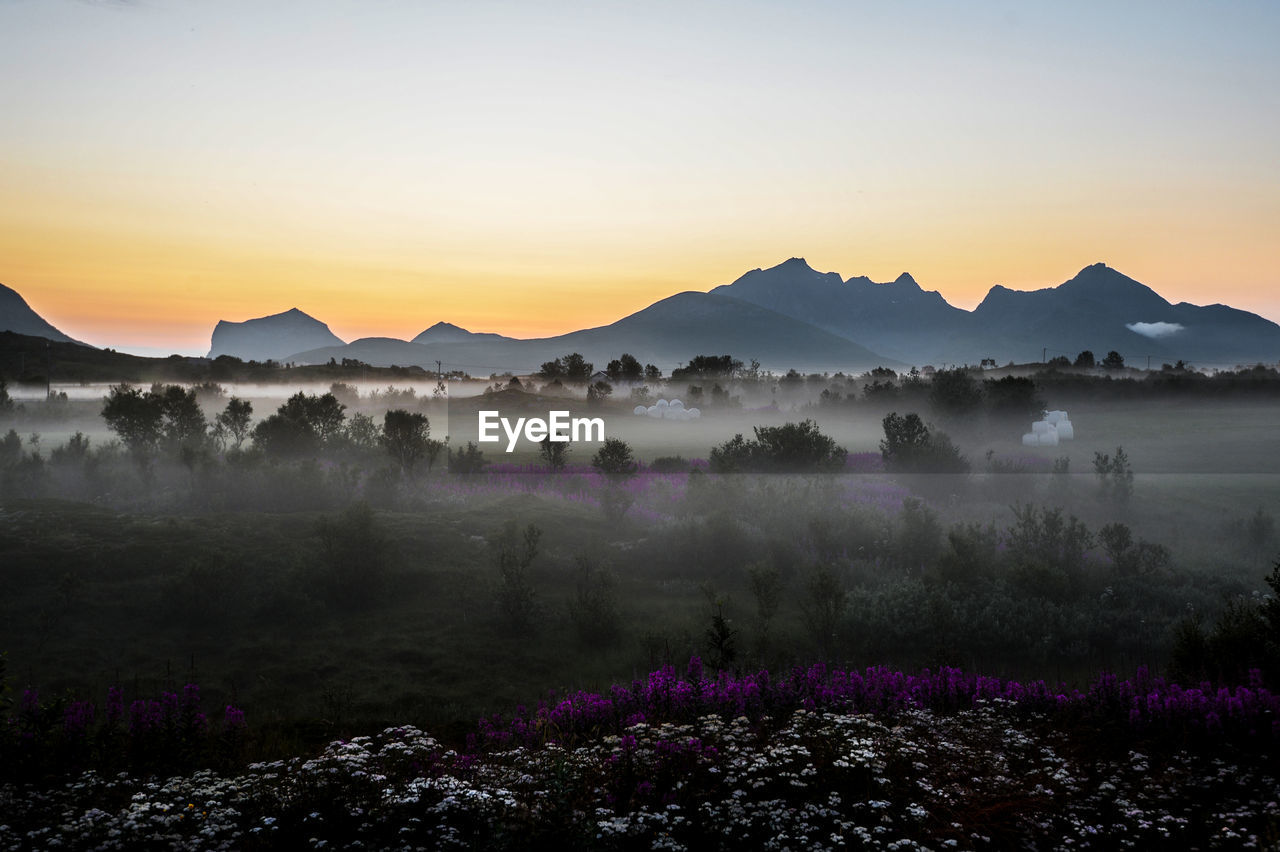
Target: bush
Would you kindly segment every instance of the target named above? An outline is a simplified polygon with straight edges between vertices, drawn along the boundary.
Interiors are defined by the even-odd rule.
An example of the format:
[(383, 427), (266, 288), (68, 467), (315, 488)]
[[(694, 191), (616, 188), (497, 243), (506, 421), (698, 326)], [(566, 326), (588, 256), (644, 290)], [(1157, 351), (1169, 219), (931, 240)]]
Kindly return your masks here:
[(798, 423), (788, 423), (777, 427), (760, 426), (754, 427), (755, 441), (746, 441), (741, 434), (711, 450), (709, 464), (711, 470), (718, 473), (735, 472), (807, 473), (834, 472), (843, 469), (848, 451), (836, 445), (834, 439), (821, 433), (813, 420), (808, 419)]
[(879, 445), (886, 469), (901, 473), (967, 473), (970, 466), (944, 432), (931, 432), (915, 412), (900, 416), (893, 411), (882, 420), (885, 436)]

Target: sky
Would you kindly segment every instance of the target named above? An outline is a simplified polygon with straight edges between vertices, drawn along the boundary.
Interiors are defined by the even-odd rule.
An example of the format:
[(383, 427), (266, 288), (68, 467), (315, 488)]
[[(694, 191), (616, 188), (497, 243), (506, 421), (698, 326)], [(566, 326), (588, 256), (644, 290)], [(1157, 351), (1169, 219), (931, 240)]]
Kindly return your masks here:
[(672, 293), (727, 284), (746, 271), (802, 255), (817, 269), (887, 281), (905, 271), (958, 306), (972, 309), (994, 283), (1027, 290), (1060, 284), (1088, 264), (1103, 261), (1175, 301), (1226, 303), (1280, 320), (1280, 5), (1275, 2), (979, 3), (931, 2), (502, 2), (97, 0), (0, 0), (0, 279), (61, 330), (85, 342), (148, 354), (207, 351), (213, 324), (301, 308), (348, 340), (373, 335), (409, 338), (438, 321), (521, 337), (544, 336), (611, 322)]

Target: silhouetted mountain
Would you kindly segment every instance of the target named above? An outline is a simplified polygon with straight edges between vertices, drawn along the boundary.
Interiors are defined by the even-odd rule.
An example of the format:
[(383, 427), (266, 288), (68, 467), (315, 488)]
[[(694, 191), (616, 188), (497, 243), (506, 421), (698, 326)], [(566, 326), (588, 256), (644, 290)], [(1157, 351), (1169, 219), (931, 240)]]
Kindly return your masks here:
[(1150, 288), (1099, 262), (1080, 271), (1076, 276), (1059, 286), (1032, 291), (1015, 291), (996, 285), (972, 314), (982, 337), (996, 343), (1014, 360), (1039, 360), (1044, 353), (1073, 355), (1086, 348), (1100, 357), (1112, 349), (1120, 352), (1131, 366), (1145, 366), (1148, 354), (1156, 364), (1181, 359), (1196, 364), (1232, 365), (1239, 362), (1274, 361), (1280, 358), (1280, 326), (1255, 314), (1221, 305), (1198, 306), (1187, 303), (1172, 304)]
[(214, 358), (226, 354), (246, 360), (282, 360), (292, 353), (324, 346), (341, 346), (344, 342), (331, 332), (327, 325), (295, 308), (279, 314), (239, 322), (219, 321), (213, 332), (209, 357)]
[(415, 337), (411, 342), (419, 344), (464, 342), (482, 340), (505, 340), (512, 339), (493, 333), (480, 333), (472, 332), (447, 322), (438, 322)]
[(1150, 288), (1100, 263), (1088, 267), (1060, 286), (1032, 291), (1015, 291), (996, 284), (973, 313), (950, 306), (937, 292), (924, 290), (906, 273), (891, 283), (877, 284), (862, 276), (842, 281), (838, 274), (816, 272), (803, 259), (794, 258), (771, 269), (756, 270), (711, 291), (743, 299), (846, 337), (874, 350), (911, 363), (978, 363), (982, 358), (1027, 362), (1058, 354), (1074, 355), (1087, 348), (1100, 357), (1114, 348), (1133, 365), (1145, 366), (1147, 355), (1156, 363), (1181, 359), (1206, 366), (1280, 360), (1280, 326), (1258, 315), (1221, 305), (1171, 304)]
[(57, 342), (79, 343), (50, 324), (31, 308), (22, 296), (16, 291), (0, 283), (0, 331), (8, 331), (23, 335), (40, 337)]
[(790, 367), (812, 371), (865, 370), (878, 365), (903, 366), (848, 340), (782, 314), (725, 296), (685, 291), (609, 325), (546, 338), (523, 340), (476, 334), (456, 342), (414, 343), (384, 338), (365, 338), (341, 347), (329, 347), (292, 354), (286, 359), (299, 363), (325, 363), (331, 358), (355, 358), (374, 365), (422, 366), (433, 368), (437, 358), (451, 368), (478, 374), (507, 371), (526, 373), (535, 371), (543, 362), (577, 351), (600, 368), (626, 351), (645, 363), (654, 363), (667, 371), (698, 354), (728, 354), (746, 361), (755, 358), (768, 368), (784, 370)]
[(955, 360), (951, 354), (973, 342), (969, 313), (948, 304), (937, 291), (924, 291), (907, 272), (891, 283), (877, 283), (862, 275), (844, 281), (837, 272), (818, 273), (801, 258), (793, 258), (777, 266), (748, 272), (732, 283), (715, 288), (710, 292), (740, 299), (806, 322), (894, 358), (910, 363)]
[[(995, 285), (972, 313), (950, 305), (936, 291), (926, 291), (906, 272), (888, 284), (815, 271), (803, 259), (794, 258), (769, 269), (756, 269), (708, 293), (682, 292), (611, 324), (548, 338), (520, 340), (493, 334), (476, 334), (442, 321), (410, 341), (369, 337), (345, 346), (314, 320), (292, 311), (319, 329), (323, 344), (289, 348), (282, 334), (270, 333), (271, 353), (256, 356), (312, 363), (351, 357), (371, 364), (433, 367), (436, 360), (475, 374), (510, 371), (531, 373), (543, 362), (576, 350), (601, 367), (624, 351), (667, 370), (698, 354), (727, 354), (777, 370), (854, 371), (878, 365), (975, 364), (985, 358), (1023, 363), (1090, 348), (1099, 358), (1114, 348), (1134, 366), (1183, 360), (1204, 366), (1280, 360), (1280, 326), (1259, 316), (1220, 305), (1171, 304), (1152, 289), (1100, 263), (1088, 267), (1058, 287), (1022, 292)], [(215, 331), (215, 355), (219, 350), (219, 331)]]

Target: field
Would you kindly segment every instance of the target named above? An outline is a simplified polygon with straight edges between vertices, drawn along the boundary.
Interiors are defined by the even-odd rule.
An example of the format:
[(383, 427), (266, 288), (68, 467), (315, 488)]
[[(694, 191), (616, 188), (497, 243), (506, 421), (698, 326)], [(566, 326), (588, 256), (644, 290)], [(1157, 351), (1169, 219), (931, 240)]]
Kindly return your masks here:
[[(613, 475), (590, 465), (597, 446), (572, 445), (564, 469), (550, 470), (531, 447), (509, 456), (491, 444), (485, 469), (467, 473), (452, 463), (399, 471), (379, 444), (338, 437), (306, 457), (212, 447), (195, 457), (158, 454), (144, 467), (104, 427), (101, 398), (27, 402), (10, 420), (22, 448), (6, 462), (0, 529), (5, 594), (0, 599), (0, 640), (9, 713), (27, 706), (48, 727), (79, 700), (98, 703), (116, 686), (128, 701), (147, 700), (198, 682), (206, 707), (243, 709), (248, 732), (225, 770), (317, 752), (326, 742), (410, 726), (430, 733), (436, 748), (472, 754), (478, 720), (535, 704), (551, 690), (600, 692), (693, 659), (724, 675), (825, 664), (913, 671), (943, 667), (1088, 692), (1101, 671), (1132, 678), (1147, 670), (1210, 691), (1273, 678), (1266, 642), (1248, 645), (1271, 589), (1263, 582), (1280, 550), (1275, 521), (1280, 482), (1280, 402), (1267, 394), (1204, 398), (1054, 396), (1042, 388), (1048, 407), (1069, 407), (1078, 437), (1057, 447), (1023, 447), (1026, 424), (992, 416), (942, 417), (921, 397), (824, 406), (811, 394), (740, 399), (686, 423), (635, 417), (625, 399), (598, 406), (609, 436), (627, 441), (641, 466)], [(809, 419), (847, 453), (838, 472), (714, 472), (712, 451), (734, 435)], [(887, 412), (915, 410), (950, 435), (971, 469), (966, 474), (895, 470), (879, 451)], [(457, 451), (461, 418), (484, 398), (432, 402), (354, 387), (346, 413), (381, 418), (391, 406), (422, 412)], [(1011, 723), (1052, 749), (1090, 749), (1051, 711)], [(929, 844), (949, 837), (966, 846), (1026, 829), (1024, 814), (1012, 814), (989, 832), (915, 828), (900, 836)], [(1093, 469), (1094, 456), (1120, 447), (1132, 462), (1131, 493), (1117, 494)], [(952, 708), (924, 706), (898, 721), (918, 732), (949, 725)], [(1270, 772), (1274, 744), (1268, 722), (1261, 751), (1254, 740), (1243, 772)], [(1238, 745), (1209, 739), (1184, 760), (1239, 759)], [(286, 392), (246, 389), (259, 418), (285, 402)], [(959, 748), (977, 748), (995, 717), (980, 714)], [(1110, 733), (1105, 759), (1128, 760), (1126, 732)], [(1276, 830), (1276, 815), (1251, 814), (1251, 832)], [(39, 770), (57, 775), (79, 764), (51, 759)], [(201, 401), (211, 421), (230, 394)], [(1176, 788), (1162, 806), (1177, 812)]]

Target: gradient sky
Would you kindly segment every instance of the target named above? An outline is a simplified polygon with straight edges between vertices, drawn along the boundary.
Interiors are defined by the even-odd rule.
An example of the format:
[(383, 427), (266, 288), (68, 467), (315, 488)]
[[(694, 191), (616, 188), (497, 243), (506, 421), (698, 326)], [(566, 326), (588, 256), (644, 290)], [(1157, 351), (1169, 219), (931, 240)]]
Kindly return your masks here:
[(204, 353), (217, 319), (243, 320), (296, 306), (329, 323), (339, 337), (412, 336), (438, 320), (522, 337), (609, 323), (673, 292), (725, 284), (745, 271), (803, 255), (816, 268), (889, 281), (905, 270), (958, 306), (972, 307), (995, 282), (1022, 289), (1055, 285), (1101, 260), (1176, 301), (1220, 302), (1280, 317), (1280, 2), (972, 3), (401, 2), (394, 0), (263, 2), (0, 0), (0, 281), (18, 290), (47, 319), (77, 339), (127, 350)]

